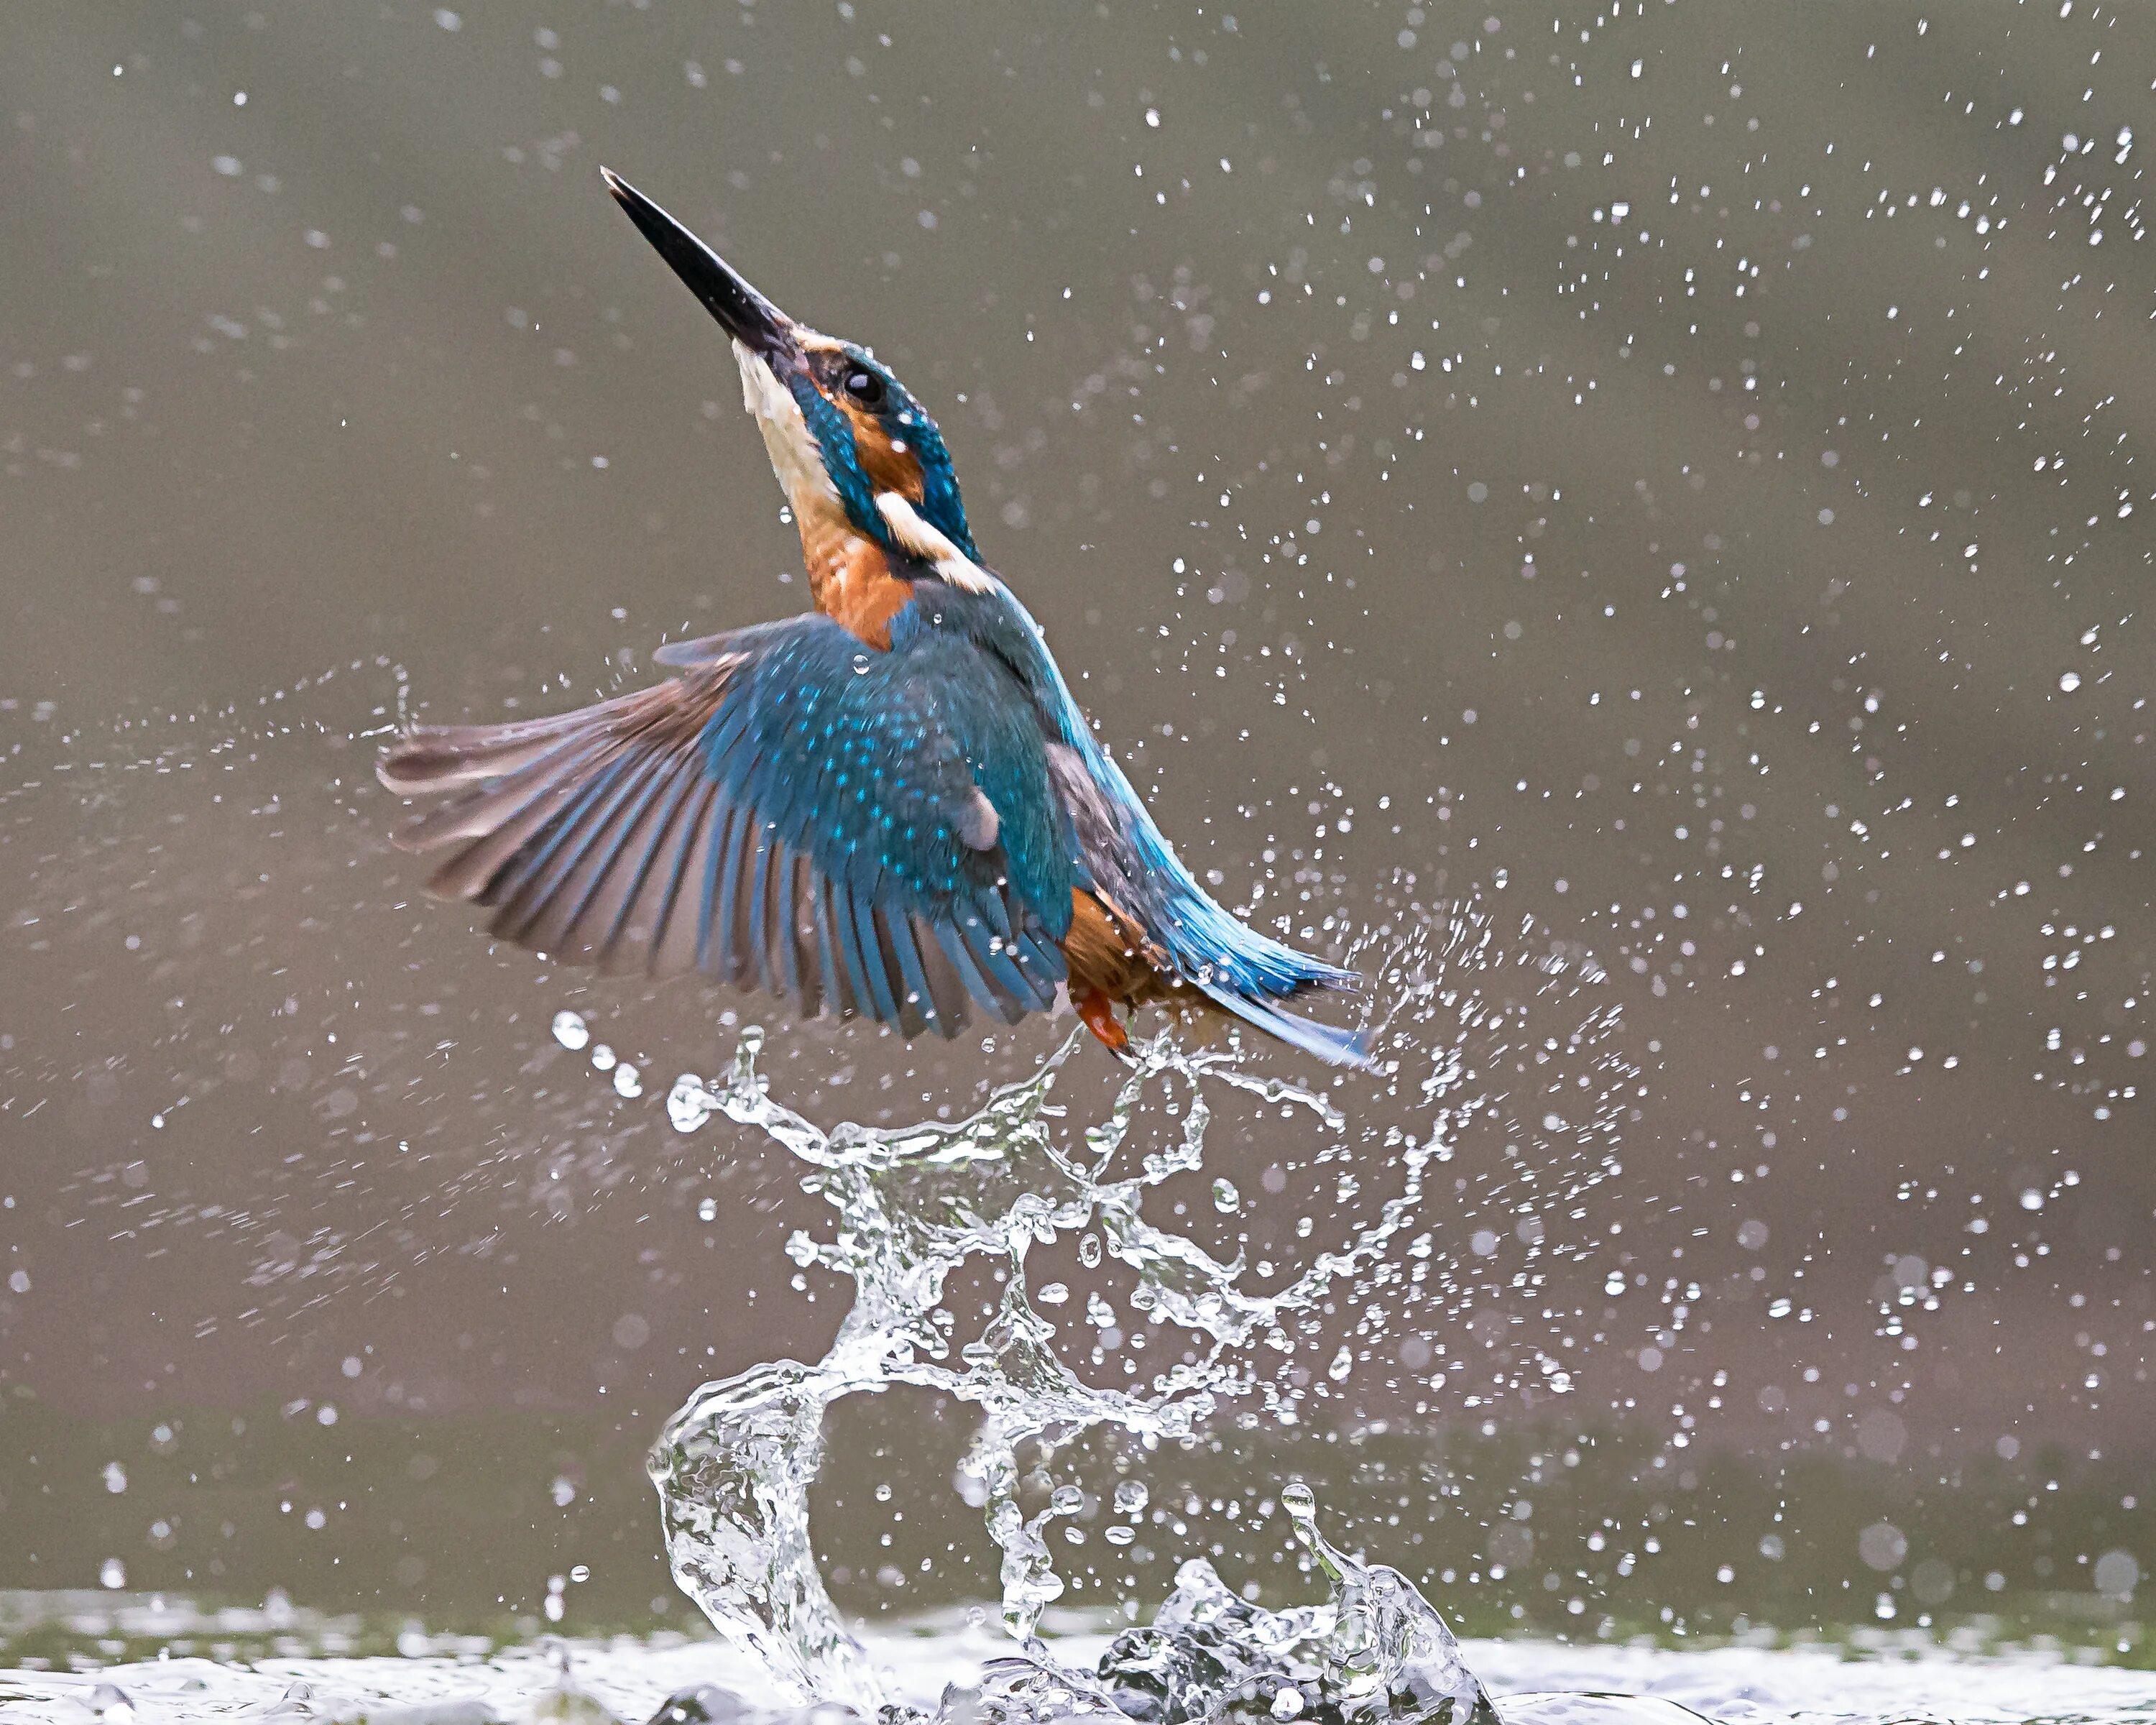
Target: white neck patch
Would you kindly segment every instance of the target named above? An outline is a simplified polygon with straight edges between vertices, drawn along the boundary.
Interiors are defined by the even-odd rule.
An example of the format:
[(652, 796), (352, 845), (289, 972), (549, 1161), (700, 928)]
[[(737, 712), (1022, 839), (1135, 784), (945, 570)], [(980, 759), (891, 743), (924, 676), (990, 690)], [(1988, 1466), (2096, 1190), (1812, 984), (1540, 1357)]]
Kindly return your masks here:
[(968, 592), (986, 593), (998, 586), (995, 578), (967, 557), (948, 536), (922, 517), (909, 500), (893, 491), (878, 493), (875, 501), (878, 511), (901, 545), (931, 566), (937, 576), (952, 585)]

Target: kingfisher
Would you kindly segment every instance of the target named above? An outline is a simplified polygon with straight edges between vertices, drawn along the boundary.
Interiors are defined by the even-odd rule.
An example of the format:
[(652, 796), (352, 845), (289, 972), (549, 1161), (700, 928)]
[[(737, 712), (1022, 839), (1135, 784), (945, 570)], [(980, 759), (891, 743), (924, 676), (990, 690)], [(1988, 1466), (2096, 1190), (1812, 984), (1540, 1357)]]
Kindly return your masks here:
[(1360, 987), (1359, 976), (1250, 930), (1204, 892), (1092, 732), (1032, 617), (977, 547), (943, 434), (920, 402), (866, 347), (821, 334), (786, 316), (690, 230), (610, 170), (601, 171), (611, 195), (729, 337), (744, 393), (798, 531), (812, 612), (659, 648), (669, 680), (549, 718), (406, 730), (378, 762), (382, 784), (410, 798), (446, 794), (399, 835), (406, 849), (441, 855), (430, 890), (491, 909), (491, 933), (566, 963), (657, 975), (691, 971), (821, 1014), (954, 1038), (975, 1008), (1005, 1024), (1067, 1004), (1111, 1051), (1128, 1055), (1124, 1012), (1153, 1004), (1188, 1017), (1235, 1019), (1331, 1064), (1369, 1066), (1368, 1038), (1288, 1009), (1306, 995)]

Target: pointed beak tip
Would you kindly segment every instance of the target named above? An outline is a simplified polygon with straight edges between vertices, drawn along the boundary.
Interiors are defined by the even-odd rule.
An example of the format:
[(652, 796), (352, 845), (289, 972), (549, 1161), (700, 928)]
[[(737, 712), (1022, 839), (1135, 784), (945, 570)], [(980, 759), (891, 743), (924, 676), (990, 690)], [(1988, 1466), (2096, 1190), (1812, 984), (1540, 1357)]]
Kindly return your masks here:
[(732, 337), (769, 360), (799, 360), (800, 350), (793, 324), (699, 237), (608, 167), (600, 167), (603, 182), (632, 221)]

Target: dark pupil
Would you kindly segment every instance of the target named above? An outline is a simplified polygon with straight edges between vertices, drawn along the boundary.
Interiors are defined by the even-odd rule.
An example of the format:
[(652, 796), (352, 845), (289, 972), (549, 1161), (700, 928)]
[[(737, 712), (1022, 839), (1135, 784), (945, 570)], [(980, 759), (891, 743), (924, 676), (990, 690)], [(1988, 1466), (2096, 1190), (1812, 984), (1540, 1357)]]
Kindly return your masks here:
[(845, 387), (849, 393), (857, 400), (865, 404), (873, 405), (881, 400), (884, 392), (880, 379), (865, 372), (855, 372), (847, 377)]

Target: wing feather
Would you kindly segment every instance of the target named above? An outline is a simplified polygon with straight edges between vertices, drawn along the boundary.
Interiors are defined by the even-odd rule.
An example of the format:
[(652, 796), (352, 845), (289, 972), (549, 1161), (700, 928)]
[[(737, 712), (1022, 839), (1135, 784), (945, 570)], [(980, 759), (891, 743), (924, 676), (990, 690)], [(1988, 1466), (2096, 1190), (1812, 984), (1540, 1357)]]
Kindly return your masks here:
[(747, 921), (754, 949), (754, 976), (764, 991), (778, 995), (785, 993), (780, 980), (780, 962), (776, 950), (777, 938), (771, 922), (773, 903), (773, 880), (775, 866), (783, 866), (784, 848), (783, 840), (767, 833), (764, 840), (756, 846)]
[(609, 812), (619, 808), (629, 788), (621, 783), (631, 762), (617, 752), (604, 759), (582, 786), (572, 788), (563, 812), (542, 829), (532, 850), (494, 882), (481, 901), (500, 905), (497, 931), (541, 951), (551, 951), (547, 909), (562, 909), (562, 891), (588, 847), (605, 829)]
[(845, 995), (853, 1010), (875, 1015), (875, 1000), (870, 992), (868, 973), (854, 915), (854, 903), (850, 891), (836, 882), (829, 882), (826, 888), (832, 936), (843, 969)]
[(996, 1019), (1007, 1024), (1015, 1024), (1025, 1014), (1030, 1001), (1013, 993), (985, 970), (955, 926), (938, 922), (931, 925), (932, 934), (952, 973), (969, 996), (980, 1001)]
[(871, 1015), (880, 1022), (895, 1022), (900, 1018), (899, 992), (892, 987), (893, 966), (881, 941), (875, 919), (874, 901), (866, 890), (856, 886), (848, 894), (852, 922), (856, 935), (855, 948), (862, 964), (866, 983), (867, 1003)]
[(701, 875), (696, 951), (696, 968), (714, 973), (720, 973), (723, 962), (722, 947), (714, 945), (714, 937), (721, 925), (717, 921), (721, 873), (729, 869), (737, 827), (745, 817), (744, 812), (720, 798), (720, 824), (706, 851)]
[(903, 651), (871, 655), (829, 619), (812, 617), (735, 632), (669, 651), (675, 680), (572, 713), (505, 725), (426, 728), (407, 734), (380, 765), (382, 783), (405, 795), (450, 794), (406, 827), (400, 843), (442, 857), (429, 885), (493, 910), (492, 932), (562, 959), (663, 974), (691, 969), (841, 1018), (861, 1014), (913, 1034), (957, 1034), (975, 1004), (1003, 1023), (1050, 1004), (1064, 969), (1053, 928), (1067, 921), (1068, 873), (1043, 838), (1053, 818), (1045, 744), (1024, 709), (997, 706), (999, 670), (980, 650), (915, 631)]
[(805, 889), (804, 905), (814, 924), (816, 963), (824, 1000), (834, 1016), (842, 1018), (851, 1015), (850, 1000), (845, 991), (839, 957), (834, 939), (828, 881), (813, 873)]
[(751, 879), (763, 835), (761, 822), (753, 809), (744, 809), (734, 824), (724, 875), (717, 922), (723, 942), (720, 970), (725, 979), (738, 986), (752, 986), (753, 961), (748, 920)]
[(698, 968), (702, 938), (701, 891), (714, 843), (719, 799), (716, 787), (706, 783), (696, 792), (688, 814), (684, 845), (675, 860), (647, 949), (647, 971), (653, 975), (678, 973)]
[(970, 1020), (969, 991), (963, 979), (946, 953), (937, 937), (938, 925), (916, 914), (908, 919), (909, 931), (919, 958), (938, 1023), (934, 1026), (946, 1039), (954, 1039)]
[(911, 918), (891, 907), (880, 907), (877, 914), (886, 949), (896, 963), (901, 1024), (912, 1024), (947, 1038), (955, 1033), (955, 1026), (947, 1030), (942, 1022), (915, 940)]
[(670, 762), (662, 755), (624, 759), (616, 788), (609, 797), (582, 816), (572, 854), (562, 860), (557, 883), (539, 902), (534, 921), (523, 937), (528, 943), (554, 956), (596, 962), (603, 955), (603, 940), (593, 940), (584, 922), (595, 899), (610, 880), (619, 880), (619, 891), (632, 891), (642, 855), (636, 844), (639, 830), (645, 827)]
[[(596, 883), (584, 914), (589, 922), (584, 938), (595, 962), (613, 968), (627, 933), (630, 947), (649, 947), (656, 928), (655, 906), (666, 880), (665, 865), (670, 854), (678, 854), (684, 840), (681, 813), (696, 789), (697, 779), (690, 763), (679, 760), (667, 762), (651, 788), (636, 825), (627, 836), (619, 865), (606, 871)], [(645, 911), (641, 942), (629, 932), (638, 927), (634, 915), (640, 906)]]
[(780, 957), (779, 980), (774, 991), (798, 1002), (804, 1016), (814, 1016), (818, 1009), (814, 996), (817, 978), (813, 963), (804, 963), (804, 939), (813, 944), (813, 925), (803, 927), (800, 888), (804, 860), (798, 852), (787, 853), (783, 868), (774, 871), (778, 877), (773, 914), (777, 925), (775, 934)]

